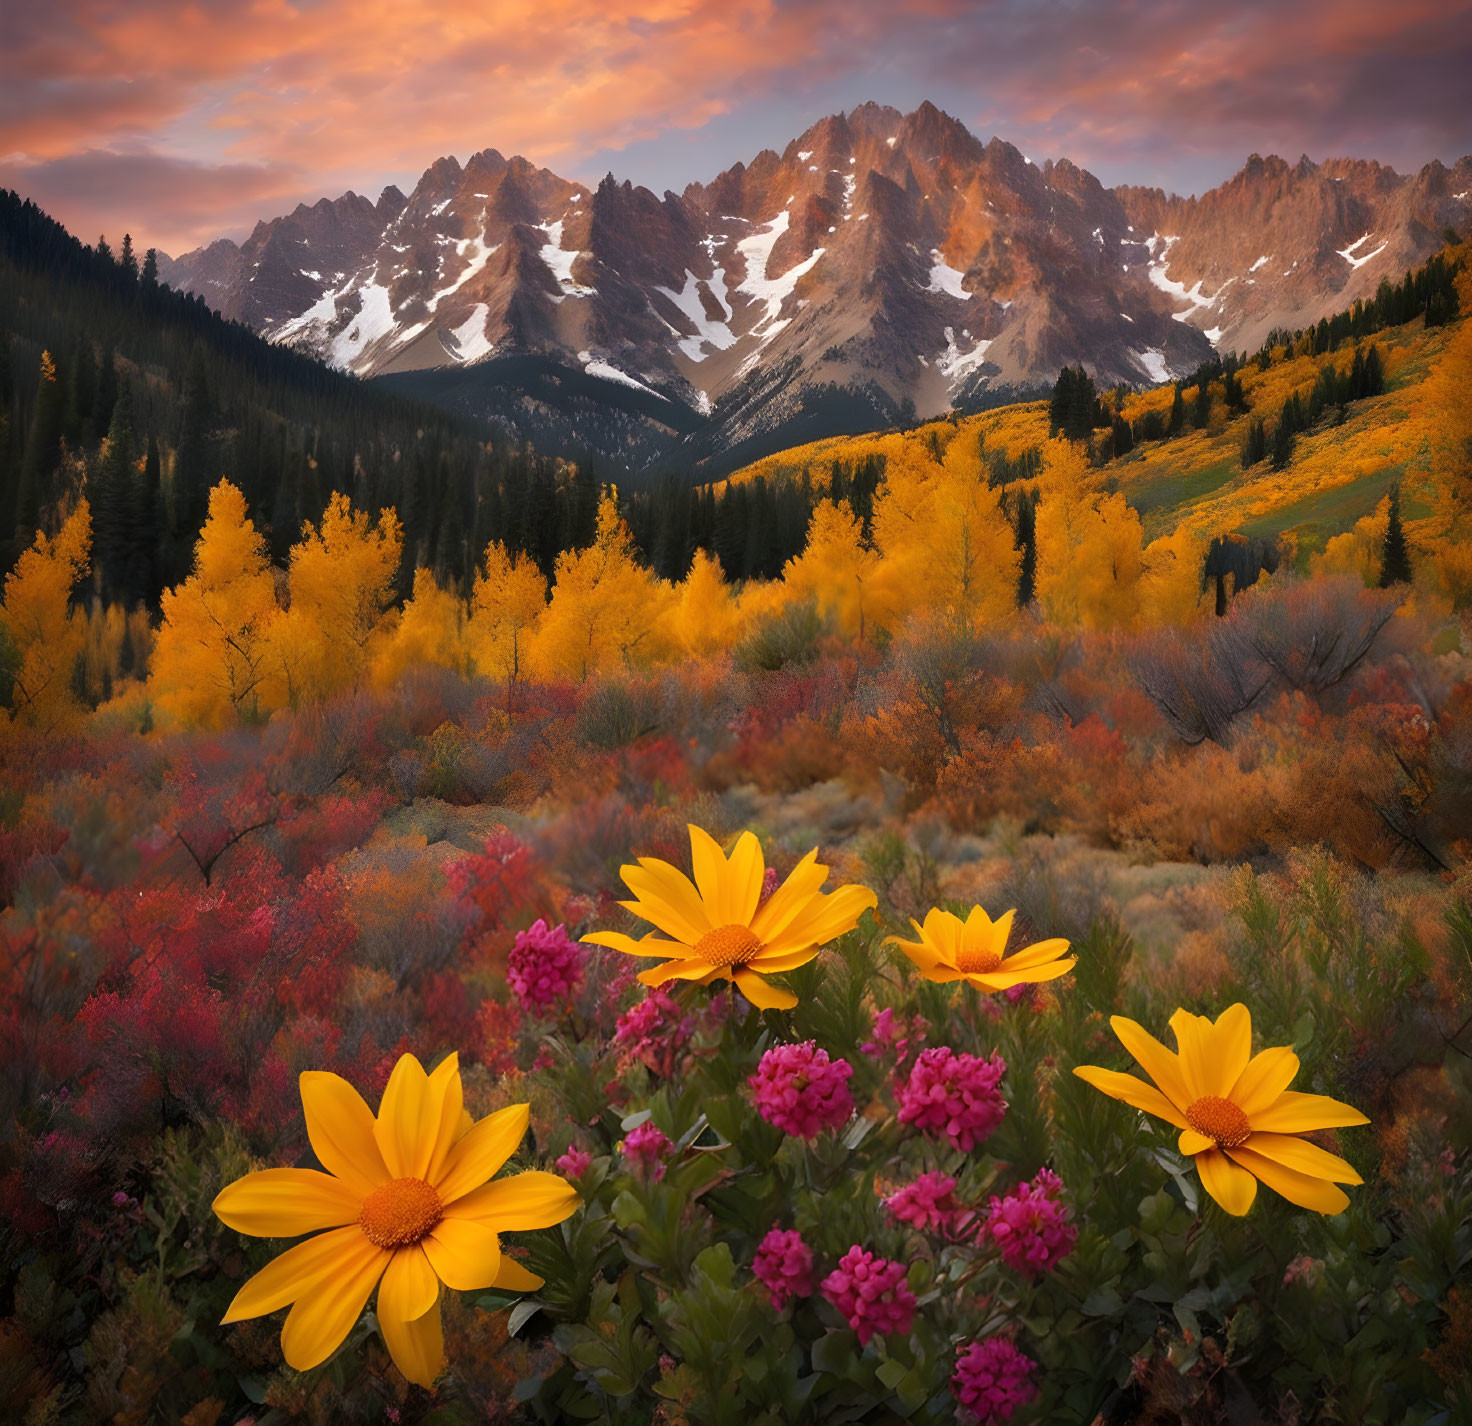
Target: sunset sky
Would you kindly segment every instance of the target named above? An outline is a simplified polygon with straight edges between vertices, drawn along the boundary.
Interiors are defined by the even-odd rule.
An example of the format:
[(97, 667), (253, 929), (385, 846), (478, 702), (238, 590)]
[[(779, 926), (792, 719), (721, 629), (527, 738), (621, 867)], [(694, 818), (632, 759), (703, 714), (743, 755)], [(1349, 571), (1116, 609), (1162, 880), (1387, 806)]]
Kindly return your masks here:
[(90, 242), (101, 232), (177, 253), (222, 234), (241, 236), (254, 221), (350, 188), (373, 197), (390, 181), (408, 190), (435, 157), (494, 147), (590, 183), (605, 173), (674, 189), (795, 136), (818, 117), (872, 99), (908, 110), (928, 97), (985, 139), (998, 134), (1038, 161), (1066, 154), (1110, 184), (1128, 181), (1199, 192), (1233, 173), (1250, 152), (1379, 158), (1403, 170), (1472, 151), (1472, 0), (1304, 0), (1203, 5), (1194, 0), (867, 3), (826, 0), (482, 0), (187, 0), (5, 0), (5, 44), (0, 53), (0, 183), (35, 199)]

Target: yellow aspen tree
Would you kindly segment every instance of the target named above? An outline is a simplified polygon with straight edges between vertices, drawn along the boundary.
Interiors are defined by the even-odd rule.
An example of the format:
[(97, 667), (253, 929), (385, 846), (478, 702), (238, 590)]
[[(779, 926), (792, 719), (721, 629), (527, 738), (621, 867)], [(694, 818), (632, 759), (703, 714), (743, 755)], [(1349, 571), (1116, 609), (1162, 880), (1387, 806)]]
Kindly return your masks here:
[(669, 627), (672, 642), (679, 651), (692, 658), (708, 657), (730, 649), (741, 639), (745, 620), (731, 588), (726, 582), (718, 562), (703, 550), (697, 550), (690, 570), (675, 591), (677, 599), (670, 612)]
[(673, 594), (669, 587), (637, 563), (633, 541), (611, 495), (600, 501), (596, 542), (586, 550), (564, 552), (557, 561), (552, 599), (540, 623), (532, 647), (534, 663), (545, 676), (584, 679), (596, 671), (656, 662), (666, 646), (659, 633)]
[(801, 555), (789, 560), (783, 571), (783, 581), (790, 599), (814, 598), (820, 610), (835, 617), (841, 631), (862, 641), (886, 622), (891, 610), (882, 603), (874, 586), (882, 563), (878, 552), (864, 544), (860, 522), (847, 505), (823, 499), (815, 508), (807, 532), (807, 543)]
[(468, 633), (469, 652), (478, 673), (511, 685), (525, 677), (531, 633), (547, 608), (547, 583), (538, 565), (528, 556), (510, 553), (498, 542), (489, 545), (473, 588)]
[(1142, 569), (1142, 530), (1137, 512), (1118, 494), (1101, 494), (1099, 475), (1090, 469), (1082, 449), (1064, 440), (1050, 440), (1045, 447), (1036, 519), (1037, 597), (1049, 619), (1062, 625), (1101, 628), (1132, 626), (1138, 618)]
[(311, 655), (305, 664), (307, 691), (318, 697), (358, 685), (370, 662), (374, 643), (384, 630), (385, 614), (394, 600), (394, 581), (402, 553), (402, 528), (393, 509), (381, 510), (375, 523), (365, 511), (354, 511), (347, 495), (333, 494), (318, 528), (306, 521), (300, 541), (291, 550), (289, 582), (291, 611)]
[(415, 571), (412, 596), (396, 619), (389, 618), (373, 658), (371, 673), (375, 687), (390, 688), (410, 667), (432, 665), (449, 669), (467, 675), (472, 667), (464, 602), (451, 591), (440, 587), (431, 570), (420, 568)]
[(1011, 526), (987, 480), (978, 444), (969, 434), (953, 437), (939, 464), (915, 447), (896, 467), (875, 507), (874, 536), (885, 557), (886, 575), (894, 584), (893, 602), (909, 608), (930, 610), (974, 626), (999, 623), (1014, 613), (1020, 557)]
[(87, 571), (92, 537), (89, 504), (82, 499), (53, 539), (38, 531), (33, 546), (23, 553), (5, 580), (0, 615), (0, 626), (14, 651), (10, 702), (15, 719), (49, 733), (81, 712), (71, 688), (73, 670), (87, 639), (86, 615), (70, 606), (72, 589)]
[(162, 595), (162, 622), (153, 651), (151, 685), (160, 709), (183, 723), (217, 728), (263, 711), (273, 703), (268, 687), (273, 626), (280, 613), (263, 537), (248, 517), (244, 496), (230, 481), (221, 481), (210, 492), (207, 518), (196, 543), (193, 573), (184, 583)]

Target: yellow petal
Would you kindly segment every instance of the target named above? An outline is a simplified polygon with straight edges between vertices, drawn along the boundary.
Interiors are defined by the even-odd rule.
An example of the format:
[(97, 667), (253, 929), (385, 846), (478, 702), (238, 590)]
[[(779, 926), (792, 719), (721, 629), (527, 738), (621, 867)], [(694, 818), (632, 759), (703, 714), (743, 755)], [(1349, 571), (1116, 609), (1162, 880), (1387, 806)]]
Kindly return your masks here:
[(438, 1300), (428, 1312), (413, 1320), (404, 1320), (384, 1311), (380, 1294), (379, 1323), (385, 1344), (395, 1365), (408, 1381), (429, 1389), (445, 1365), (445, 1358), (441, 1312)]
[(960, 919), (950, 912), (939, 908), (933, 908), (927, 913), (922, 930), (922, 939), (931, 946), (941, 963), (954, 967), (965, 944), (965, 928)]
[(424, 1178), (433, 1151), (439, 1125), (437, 1115), (431, 1128), (428, 1077), (416, 1056), (405, 1053), (395, 1064), (384, 1093), (374, 1128), (375, 1138), (389, 1171), (396, 1178), (405, 1177)]
[(648, 958), (682, 958), (688, 956), (691, 947), (679, 942), (663, 939), (651, 934), (637, 940), (623, 933), (607, 931), (599, 931), (580, 938), (583, 944), (593, 944), (611, 948), (633, 956)]
[(1349, 1205), (1348, 1195), (1328, 1181), (1298, 1172), (1249, 1149), (1245, 1146), (1227, 1151), (1231, 1158), (1281, 1196), (1298, 1206), (1328, 1215), (1337, 1214)]
[[(1055, 961), (1066, 953), (1071, 943), (1067, 939), (1055, 938), (1036, 943), (1020, 950), (1002, 961), (998, 969), (1004, 971), (1042, 966)], [(1076, 957), (1070, 959), (1070, 964), (1076, 963)]]
[(764, 861), (759, 841), (753, 833), (746, 831), (739, 837), (728, 862), (725, 880), (725, 907), (730, 913), (730, 923), (750, 926), (758, 906), (765, 873)]
[(622, 869), (623, 879), (639, 899), (636, 912), (671, 937), (694, 946), (713, 927), (709, 914), (693, 884), (677, 868), (657, 859), (645, 858), (638, 867), (627, 866)]
[(818, 864), (816, 847), (806, 855), (767, 901), (759, 906), (750, 923), (753, 934), (765, 944), (775, 940), (807, 906), (828, 874), (828, 867)]
[(1006, 947), (1010, 939), (1016, 909), (1010, 909), (995, 921), (991, 923), (987, 945), (999, 958), (1005, 956)]
[(1299, 1069), (1299, 1059), (1288, 1047), (1270, 1047), (1255, 1055), (1242, 1071), (1227, 1097), (1240, 1108), (1250, 1121), (1270, 1107), (1293, 1080)]
[(391, 1315), (402, 1321), (412, 1321), (426, 1314), (438, 1301), (440, 1286), (439, 1280), (420, 1245), (415, 1244), (394, 1251), (385, 1272), (379, 1289), (378, 1310), (380, 1317)]
[(342, 1180), (363, 1198), (391, 1178), (374, 1135), (374, 1116), (360, 1095), (346, 1080), (331, 1072), (307, 1071), (300, 1075), (300, 1088), (308, 1134), (314, 1153), (329, 1173)]
[(1212, 1021), (1181, 1008), (1172, 1015), (1169, 1024), (1175, 1035), (1179, 1049), (1178, 1060), (1182, 1081), (1189, 1097), (1181, 1102), (1186, 1108), (1197, 1099), (1222, 1092), (1217, 1086), (1213, 1065), (1212, 1044)]
[(798, 968), (816, 958), (820, 951), (815, 947), (810, 947), (803, 950), (797, 950), (780, 954), (769, 954), (764, 951), (756, 955), (747, 964), (747, 968), (762, 975), (781, 973)]
[(470, 1131), (455, 1141), (446, 1157), (443, 1172), (434, 1185), (443, 1203), (447, 1206), (488, 1181), (504, 1164), (524, 1137), (529, 1121), (529, 1104), (506, 1106), (477, 1122)]
[(888, 937), (884, 943), (896, 946), (907, 956), (921, 973), (925, 974), (945, 962), (933, 945), (923, 939), (918, 942), (905, 941), (897, 937)]
[(1207, 1092), (1224, 1098), (1229, 1097), (1234, 1086), (1251, 1060), (1251, 1018), (1247, 1007), (1239, 1002), (1228, 1007), (1217, 1019), (1208, 1040), (1210, 1058), (1208, 1071), (1211, 1076), (1211, 1087)]
[(850, 885), (837, 888), (831, 893), (813, 900), (779, 935), (769, 938), (766, 943), (773, 951), (803, 949), (814, 945), (822, 946), (853, 929), (864, 911), (877, 906), (877, 894), (865, 887)]
[(527, 1171), (483, 1186), (447, 1207), (446, 1218), (474, 1220), (499, 1232), (547, 1228), (564, 1221), (582, 1204), (581, 1196), (571, 1184), (556, 1175), (540, 1171)]
[(1256, 1197), (1257, 1182), (1251, 1173), (1234, 1163), (1219, 1149), (1212, 1147), (1196, 1155), (1193, 1160), (1206, 1190), (1223, 1209), (1234, 1216), (1244, 1216), (1250, 1209)]
[(1005, 990), (1019, 984), (1047, 982), (1071, 972), (1076, 964), (1076, 957), (1037, 966), (1017, 968), (1013, 966), (1011, 960), (1004, 961), (998, 970), (971, 974), (966, 977), (981, 988), (995, 991)]
[(1266, 1157), (1298, 1173), (1340, 1183), (1363, 1184), (1363, 1179), (1346, 1160), (1294, 1135), (1269, 1132), (1253, 1132), (1241, 1147)]
[(1144, 1112), (1164, 1119), (1179, 1129), (1189, 1127), (1181, 1111), (1156, 1088), (1134, 1076), (1092, 1066), (1078, 1066), (1073, 1073), (1104, 1093)]
[(1326, 1096), (1285, 1091), (1266, 1109), (1251, 1116), (1251, 1125), (1254, 1131), (1258, 1130), (1285, 1133), (1295, 1133), (1324, 1128), (1369, 1124), (1368, 1118), (1353, 1107)]
[(258, 1237), (290, 1237), (357, 1222), (363, 1197), (337, 1178), (309, 1169), (279, 1168), (254, 1172), (226, 1186), (212, 1203), (213, 1210), (225, 1224), (239, 1232)]
[(493, 1285), (502, 1262), (497, 1233), (483, 1223), (472, 1219), (446, 1216), (422, 1243), (424, 1252), (434, 1270), (447, 1287), (461, 1291), (481, 1290)]
[(463, 1110), (463, 1087), (458, 1065), (458, 1052), (452, 1052), (436, 1068), (429, 1078), (428, 1103), (431, 1125), (437, 1124), (430, 1155), (423, 1177), (432, 1183), (440, 1176), (450, 1148), (458, 1137)]
[(772, 985), (752, 970), (739, 969), (734, 972), (733, 978), (737, 987), (752, 1005), (761, 1010), (771, 1009), (780, 1010), (790, 1009), (798, 1003), (798, 997), (793, 993)]
[(1184, 1156), (1193, 1156), (1202, 1153), (1213, 1146), (1215, 1142), (1212, 1138), (1193, 1129), (1187, 1128), (1181, 1132), (1178, 1142), (1178, 1150)]
[(282, 1352), (288, 1364), (298, 1371), (307, 1371), (321, 1364), (336, 1351), (363, 1312), (366, 1301), (393, 1256), (358, 1233), (358, 1247), (338, 1265), (332, 1276), (319, 1282), (295, 1302), (287, 1316), (281, 1335)]
[(1188, 1091), (1178, 1056), (1169, 1050), (1134, 1021), (1122, 1016), (1113, 1016), (1109, 1023), (1124, 1046), (1151, 1077), (1164, 1095), (1178, 1108), (1177, 1115), (1183, 1128), (1185, 1120), (1179, 1114), (1197, 1097)]
[(503, 1254), (499, 1271), (492, 1286), (498, 1290), (522, 1292), (535, 1292), (545, 1285), (545, 1280), (525, 1268), (515, 1260)]
[(726, 890), (727, 860), (720, 847), (709, 834), (697, 826), (689, 823), (687, 830), (691, 841), (694, 882), (713, 925), (733, 924), (735, 918), (727, 901)]
[(337, 1276), (368, 1241), (356, 1224), (325, 1232), (288, 1249), (248, 1279), (235, 1296), (222, 1319), (222, 1325), (261, 1316), (293, 1303), (321, 1281)]
[(697, 959), (670, 961), (663, 965), (650, 968), (638, 973), (637, 979), (646, 985), (657, 986), (670, 979), (685, 980), (703, 980), (712, 973), (713, 968), (708, 961)]

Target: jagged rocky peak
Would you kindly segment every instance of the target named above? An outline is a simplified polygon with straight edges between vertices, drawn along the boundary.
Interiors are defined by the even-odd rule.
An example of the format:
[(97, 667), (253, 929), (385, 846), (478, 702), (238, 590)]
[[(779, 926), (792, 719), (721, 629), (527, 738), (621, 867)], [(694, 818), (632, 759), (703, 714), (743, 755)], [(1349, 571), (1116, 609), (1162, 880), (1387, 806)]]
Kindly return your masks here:
[[(1472, 158), (1405, 176), (1371, 161), (1250, 155), (1237, 175), (1195, 198), (1132, 185), (1110, 189), (1066, 156), (1035, 162), (1004, 138), (981, 139), (929, 102), (909, 113), (872, 103), (820, 118), (779, 150), (767, 149), (676, 195), (607, 177), (590, 187), (493, 148), (431, 163), (408, 196), (390, 185), (375, 202), (351, 192), (258, 224), (241, 247), (224, 240), (160, 265), (163, 280), (201, 294), (225, 313), (363, 375), (419, 373), (424, 393), (493, 389), (498, 362), (532, 356), (578, 372), (583, 427), (593, 391), (621, 411), (631, 400), (676, 445), (709, 413), (701, 450), (748, 451), (801, 424), (804, 435), (891, 419), (907, 401), (927, 415), (1052, 381), (1062, 363), (1080, 363), (1105, 382), (1150, 383), (1188, 372), (1215, 351), (1253, 349), (1274, 325), (1314, 322), (1428, 256), (1444, 228), (1472, 222)], [(476, 408), (515, 424), (524, 399), (516, 393)]]

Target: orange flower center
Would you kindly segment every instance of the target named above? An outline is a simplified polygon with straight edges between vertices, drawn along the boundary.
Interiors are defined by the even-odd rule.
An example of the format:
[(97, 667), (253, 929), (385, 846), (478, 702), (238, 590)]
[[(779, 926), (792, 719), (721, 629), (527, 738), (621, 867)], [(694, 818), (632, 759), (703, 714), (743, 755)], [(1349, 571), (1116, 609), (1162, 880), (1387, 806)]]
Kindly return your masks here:
[(994, 970), (1000, 963), (1003, 958), (1001, 953), (988, 946), (967, 947), (963, 945), (955, 959), (955, 968), (966, 973), (985, 973)]
[(695, 957), (715, 966), (726, 966), (744, 964), (762, 949), (762, 944), (746, 925), (730, 924), (713, 930), (703, 935), (694, 948)]
[(438, 1192), (422, 1179), (407, 1177), (393, 1180), (376, 1188), (363, 1202), (358, 1222), (366, 1237), (379, 1248), (393, 1249), (417, 1243), (427, 1236), (442, 1219), (444, 1208)]
[(1185, 1111), (1185, 1117), (1192, 1128), (1212, 1139), (1222, 1148), (1235, 1148), (1244, 1143), (1252, 1130), (1244, 1112), (1232, 1102), (1217, 1096), (1205, 1096), (1192, 1103)]

